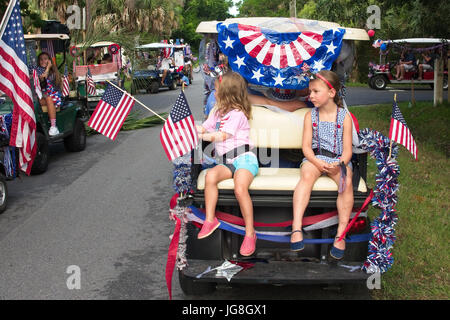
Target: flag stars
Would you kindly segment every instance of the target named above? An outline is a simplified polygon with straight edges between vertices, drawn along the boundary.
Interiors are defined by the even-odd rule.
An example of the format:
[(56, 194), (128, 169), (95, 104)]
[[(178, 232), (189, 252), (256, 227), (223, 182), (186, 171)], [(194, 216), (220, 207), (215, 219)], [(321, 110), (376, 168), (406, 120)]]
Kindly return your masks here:
[(234, 63), (238, 65), (238, 68), (239, 70), (242, 65), (246, 66), (246, 63), (245, 65), (244, 60), (245, 56), (241, 58), (238, 56), (236, 56), (236, 60), (232, 63)]
[(327, 45), (326, 44), (327, 50), (328, 48), (327, 53), (332, 52), (330, 53), (335, 54), (335, 50), (337, 47), (336, 45), (335, 47), (332, 41), (329, 45)]
[(232, 45), (235, 40), (231, 40), (229, 36), (228, 35), (227, 40), (222, 41), (225, 43), (225, 49), (229, 47), (231, 47), (233, 50), (233, 45)]
[(312, 67), (315, 71), (319, 71), (325, 68), (325, 67), (322, 60), (318, 60), (316, 61), (315, 61), (313, 66)]
[(261, 77), (263, 77), (263, 73), (262, 75), (259, 68), (257, 71), (252, 70), (253, 74), (252, 79), (256, 79), (259, 83)]
[(275, 87), (277, 84), (283, 86), (283, 80), (287, 79), (286, 78), (282, 78), (280, 74), (280, 73), (276, 76), (278, 77), (274, 77), (273, 80), (275, 80), (275, 85), (274, 83)]

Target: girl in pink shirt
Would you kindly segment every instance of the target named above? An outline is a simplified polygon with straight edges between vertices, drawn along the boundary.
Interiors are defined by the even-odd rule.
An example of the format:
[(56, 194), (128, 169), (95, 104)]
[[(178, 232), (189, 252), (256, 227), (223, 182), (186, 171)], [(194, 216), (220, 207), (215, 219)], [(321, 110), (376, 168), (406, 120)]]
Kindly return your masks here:
[(240, 249), (240, 255), (249, 256), (255, 252), (256, 235), (253, 223), (253, 206), (248, 190), (251, 183), (258, 172), (258, 161), (256, 155), (250, 150), (254, 147), (249, 138), (250, 128), (248, 120), (251, 115), (251, 107), (247, 93), (247, 86), (243, 78), (238, 73), (230, 72), (224, 75), (220, 84), (216, 91), (216, 111), (211, 112), (208, 118), (201, 126), (196, 126), (201, 140), (215, 142), (215, 155), (218, 165), (208, 170), (205, 180), (205, 197), (206, 217), (202, 228), (198, 235), (199, 239), (205, 238), (214, 232), (219, 227), (220, 223), (215, 216), (215, 209), (218, 197), (218, 183), (224, 180), (234, 178), (234, 190), (245, 224), (245, 237)]

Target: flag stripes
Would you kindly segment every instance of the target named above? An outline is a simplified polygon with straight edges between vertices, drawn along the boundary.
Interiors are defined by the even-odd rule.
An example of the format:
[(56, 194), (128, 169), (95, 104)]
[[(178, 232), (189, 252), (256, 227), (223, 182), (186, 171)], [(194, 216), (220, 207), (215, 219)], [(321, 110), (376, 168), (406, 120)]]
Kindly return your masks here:
[(30, 174), (32, 164), (37, 150), (35, 140), (36, 128), (36, 124), (29, 72), (26, 62), (25, 41), (24, 42), (22, 20), (19, 1), (14, 0), (9, 3), (0, 27), (0, 90), (10, 97), (14, 105), (12, 124), (10, 135), (10, 145), (19, 148), (19, 160), (20, 168), (28, 174)]
[(105, 91), (105, 93), (97, 106), (88, 123), (90, 127), (114, 141), (115, 140), (120, 129), (134, 104), (134, 99), (126, 93), (122, 92), (110, 84)]
[(63, 81), (62, 96), (69, 96), (70, 90), (69, 82), (68, 71), (67, 64), (65, 67), (64, 77), (63, 75)]
[(171, 161), (191, 151), (198, 143), (198, 138), (193, 117), (190, 110), (183, 92), (181, 92), (166, 121), (160, 133), (160, 140), (164, 150), (169, 160)]
[(411, 132), (406, 124), (406, 122), (402, 115), (398, 106), (396, 102), (394, 102), (391, 119), (389, 134), (389, 138), (394, 141), (404, 146), (408, 149), (417, 161), (417, 146)]

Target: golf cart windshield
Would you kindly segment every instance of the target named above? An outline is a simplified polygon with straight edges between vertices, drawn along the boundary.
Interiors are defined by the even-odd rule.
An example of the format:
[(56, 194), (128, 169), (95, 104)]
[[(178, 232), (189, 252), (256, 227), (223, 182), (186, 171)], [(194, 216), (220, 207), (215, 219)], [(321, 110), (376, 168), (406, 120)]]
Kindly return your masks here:
[(25, 34), (24, 37), (27, 57), (27, 61), (29, 70), (38, 65), (37, 56), (39, 51), (45, 51), (49, 53), (50, 57), (54, 58), (56, 53), (63, 53), (63, 59), (62, 63), (58, 67), (58, 68), (62, 66), (65, 62), (65, 55), (68, 45), (70, 38), (67, 34)]

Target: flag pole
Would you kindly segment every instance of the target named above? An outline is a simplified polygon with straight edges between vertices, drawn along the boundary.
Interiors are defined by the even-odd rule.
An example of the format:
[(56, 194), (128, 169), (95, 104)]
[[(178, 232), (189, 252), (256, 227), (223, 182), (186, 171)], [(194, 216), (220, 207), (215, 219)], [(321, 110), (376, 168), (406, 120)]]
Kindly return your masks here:
[(6, 22), (9, 18), (13, 9), (15, 2), (16, 1), (10, 1), (6, 10), (1, 21), (0, 28), (0, 36), (3, 36), (3, 34), (6, 28), (7, 23)]
[[(391, 154), (393, 141), (391, 138), (390, 141), (389, 154), (387, 159), (389, 160), (391, 158)], [(395, 104), (397, 102), (396, 97), (397, 99), (397, 95), (395, 92), (394, 96), (394, 100)]]
[(151, 109), (135, 98), (129, 94), (129, 93), (117, 86), (113, 83), (108, 80), (106, 80), (107, 82), (116, 88), (123, 92), (129, 96), (138, 103), (152, 113), (158, 117), (165, 122), (167, 120), (165, 119)]

